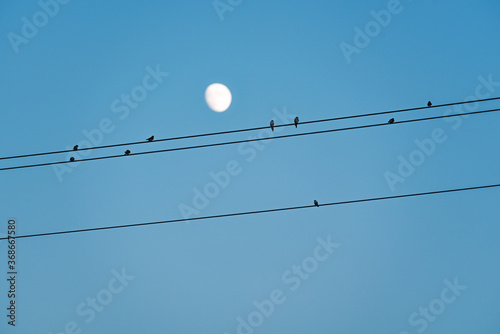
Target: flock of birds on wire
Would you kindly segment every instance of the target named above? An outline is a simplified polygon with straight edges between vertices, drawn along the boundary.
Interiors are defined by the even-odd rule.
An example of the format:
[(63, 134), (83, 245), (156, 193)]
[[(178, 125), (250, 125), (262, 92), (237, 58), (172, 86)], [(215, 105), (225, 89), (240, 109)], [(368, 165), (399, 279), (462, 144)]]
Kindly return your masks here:
[[(299, 123), (299, 117), (295, 117), (294, 122), (296, 129)], [(274, 130), (274, 120), (270, 120), (270, 127), (273, 132)], [(154, 135), (146, 139), (148, 143), (149, 142), (153, 142), (154, 140)], [(127, 149), (124, 153), (125, 156), (130, 155), (131, 151)], [(391, 118), (388, 122), (389, 124), (393, 124), (395, 122), (394, 118)], [(319, 207), (319, 203), (315, 199), (313, 204), (317, 207)], [(78, 145), (75, 145), (73, 148), (74, 152), (78, 150)], [(431, 101), (428, 101), (427, 106), (431, 108), (432, 104)], [(75, 162), (75, 158), (71, 156), (70, 161), (71, 162)]]
[[(299, 121), (299, 117), (295, 117), (294, 122), (295, 127), (297, 128)], [(270, 127), (273, 132), (274, 130), (274, 120), (271, 120), (270, 123)], [(154, 135), (146, 139), (147, 142), (153, 142), (154, 140)], [(391, 118), (388, 122), (389, 124), (393, 124), (395, 122), (394, 118)], [(131, 151), (127, 149), (124, 153), (124, 155), (130, 155)], [(74, 152), (78, 150), (78, 145), (75, 145), (73, 148)], [(427, 106), (429, 107), (433, 106), (432, 105), (431, 101), (428, 101)], [(74, 162), (76, 158), (72, 157), (70, 158), (70, 162)]]

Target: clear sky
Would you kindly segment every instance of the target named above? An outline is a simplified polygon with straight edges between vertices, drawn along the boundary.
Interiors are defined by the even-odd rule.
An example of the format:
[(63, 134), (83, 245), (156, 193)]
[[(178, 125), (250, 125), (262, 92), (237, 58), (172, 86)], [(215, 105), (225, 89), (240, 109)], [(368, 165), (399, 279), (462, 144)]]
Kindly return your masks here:
[[(289, 123), (297, 116), (303, 121), (419, 106), (500, 96), (498, 1), (433, 0), (369, 1), (265, 1), (261, 0), (133, 1), (0, 1), (1, 156), (66, 149), (78, 144), (102, 145), (226, 130)], [(499, 333), (499, 188), (468, 192), (308, 209), (286, 212), (17, 240), (16, 329), (7, 324), (7, 243), (0, 240), (2, 277), (0, 333), (257, 333)], [(253, 145), (245, 144), (0, 172), (0, 233), (5, 236), (8, 218), (16, 218), (18, 235), (221, 214), (338, 201), (499, 183), (499, 113), (397, 125), (399, 120), (500, 107), (500, 101), (458, 108), (438, 108), (355, 120), (280, 128), (276, 135), (383, 122), (394, 116), (396, 125), (278, 140)], [(209, 110), (203, 97), (207, 85), (218, 81), (232, 91), (233, 103), (225, 113)], [(266, 136), (266, 131), (130, 147), (131, 152)], [(1, 167), (70, 158), (64, 155), (0, 162)], [(125, 146), (102, 151), (80, 152), (88, 157), (123, 153)]]

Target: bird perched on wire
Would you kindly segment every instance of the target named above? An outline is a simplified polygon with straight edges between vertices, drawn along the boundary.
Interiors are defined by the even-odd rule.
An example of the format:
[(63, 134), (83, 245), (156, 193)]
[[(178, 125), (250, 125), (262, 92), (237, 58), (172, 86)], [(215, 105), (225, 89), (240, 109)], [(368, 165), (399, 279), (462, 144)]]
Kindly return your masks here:
[(75, 158), (74, 157), (70, 157), (70, 162), (74, 162), (75, 160)]
[(317, 200), (314, 200), (314, 205), (317, 207), (319, 207), (319, 204)]
[(152, 142), (154, 139), (154, 135), (152, 136), (147, 139), (148, 142)]
[(76, 145), (73, 147), (74, 152), (75, 151), (79, 149), (77, 148), (80, 146)]
[(295, 117), (294, 122), (296, 129), (299, 122), (299, 117), (297, 117), (299, 116)]
[(270, 123), (271, 130), (274, 131), (274, 120), (271, 120)]
[(388, 122), (389, 124), (393, 124), (394, 122), (394, 118), (391, 118)]
[(126, 154), (124, 155), (130, 155), (131, 151), (130, 153), (130, 150), (126, 150), (124, 153)]
[(431, 101), (428, 101), (427, 106), (429, 107), (433, 106), (432, 105)]

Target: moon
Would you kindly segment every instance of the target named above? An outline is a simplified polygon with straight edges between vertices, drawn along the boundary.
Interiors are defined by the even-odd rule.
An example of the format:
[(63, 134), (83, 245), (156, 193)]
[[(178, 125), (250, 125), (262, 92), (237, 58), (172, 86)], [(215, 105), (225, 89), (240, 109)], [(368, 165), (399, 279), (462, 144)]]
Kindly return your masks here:
[(232, 96), (230, 91), (225, 85), (218, 83), (213, 83), (206, 88), (205, 95), (205, 99), (207, 104), (209, 108), (216, 112), (223, 112), (227, 110), (231, 104), (232, 100)]

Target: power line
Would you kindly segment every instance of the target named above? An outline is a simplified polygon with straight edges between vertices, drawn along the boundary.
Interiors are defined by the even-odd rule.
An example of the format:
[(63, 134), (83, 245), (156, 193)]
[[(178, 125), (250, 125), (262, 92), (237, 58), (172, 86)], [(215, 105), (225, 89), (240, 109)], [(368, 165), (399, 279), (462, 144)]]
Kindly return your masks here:
[[(100, 227), (52, 232), (34, 234), (17, 236), (16, 239), (48, 236), (65, 234), (69, 234), (96, 231), (127, 228), (153, 225), (174, 223), (199, 220), (251, 215), (278, 212), (312, 208), (316, 207), (314, 205), (307, 205), (281, 208), (242, 212), (216, 215), (183, 219), (177, 219), (153, 222), (138, 223), (129, 225), (123, 225)], [(319, 204), (319, 206), (332, 206), (368, 202), (413, 197), (466, 191), (500, 187), (500, 184), (490, 184), (492, 185), (487, 185), (462, 188), (458, 188), (443, 190), (425, 192), (390, 196), (370, 198)], [(8, 236), (3, 238), (0, 238), (0, 240), (7, 240)]]
[[(135, 153), (105, 156), (75, 160), (74, 162), (81, 162), (101, 160), (149, 154), (161, 153), (177, 151), (212, 147), (221, 146), (244, 143), (258, 141), (262, 141), (287, 138), (320, 134), (344, 131), (368, 128), (383, 126), (392, 126), (399, 124), (418, 122), (438, 119), (452, 117), (458, 117), (466, 115), (472, 115), (488, 113), (500, 111), (500, 109), (492, 109), (486, 110), (459, 114), (445, 115), (399, 121), (393, 124), (383, 123), (377, 123), (365, 125), (340, 128), (293, 134), (262, 138), (257, 138), (224, 142), (190, 146), (179, 147), (159, 150), (139, 152)], [(70, 161), (55, 161), (57, 162), (52, 162), (6, 167), (0, 168), (0, 171), (38, 167), (62, 164), (71, 163)]]
[[(308, 124), (327, 122), (373, 116), (394, 113), (399, 113), (418, 110), (445, 107), (464, 104), (484, 102), (498, 100), (500, 99), (500, 97), (493, 97), (495, 98), (490, 98), (450, 103), (430, 106), (401, 109), (355, 115), (351, 115), (332, 118), (323, 119), (308, 121), (304, 121), (300, 123), (301, 125)], [(228, 134), (252, 131), (260, 130), (269, 128), (267, 125), (262, 127), (257, 127), (232, 130), (182, 136), (157, 139), (152, 142), (161, 142), (195, 138), (211, 136)], [(4, 157), (0, 157), (0, 160), (6, 160), (29, 157), (49, 155), (73, 152), (75, 150), (59, 150), (57, 151), (52, 151), (19, 155)], [(134, 142), (114, 144), (99, 146), (84, 148), (80, 148), (76, 151), (94, 150), (117, 147), (127, 146), (131, 146), (150, 143), (147, 141), (141, 141), (139, 142)], [(278, 127), (293, 126), (294, 122), (289, 124), (275, 125), (276, 129)]]

